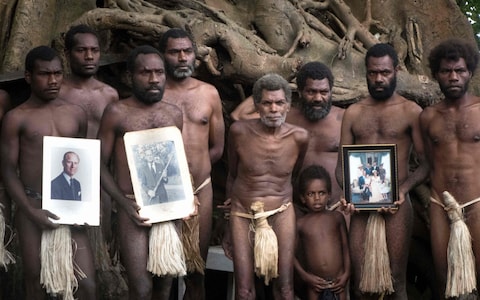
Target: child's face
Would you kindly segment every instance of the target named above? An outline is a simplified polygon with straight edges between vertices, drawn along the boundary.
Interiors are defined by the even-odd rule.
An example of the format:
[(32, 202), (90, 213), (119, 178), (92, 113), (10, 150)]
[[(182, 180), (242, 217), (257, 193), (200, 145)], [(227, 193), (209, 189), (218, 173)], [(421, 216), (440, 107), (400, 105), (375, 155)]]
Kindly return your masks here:
[(314, 179), (307, 182), (306, 187), (305, 193), (300, 196), (301, 200), (310, 211), (314, 212), (321, 211), (325, 210), (328, 201), (331, 195), (328, 193), (327, 186), (325, 181), (320, 179)]

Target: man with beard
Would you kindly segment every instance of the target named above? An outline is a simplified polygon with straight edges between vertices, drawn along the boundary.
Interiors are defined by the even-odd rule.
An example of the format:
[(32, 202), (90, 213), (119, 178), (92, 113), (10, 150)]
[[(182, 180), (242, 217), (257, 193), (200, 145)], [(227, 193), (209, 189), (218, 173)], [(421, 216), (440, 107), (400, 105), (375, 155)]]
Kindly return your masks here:
[[(304, 128), (309, 131), (310, 135), (309, 146), (304, 161), (303, 168), (314, 164), (323, 166), (329, 173), (332, 178), (334, 178), (338, 152), (338, 147), (340, 139), (340, 132), (344, 109), (332, 105), (332, 90), (334, 82), (334, 78), (330, 69), (322, 63), (318, 62), (308, 62), (298, 71), (296, 79), (298, 92), (300, 97), (298, 107), (293, 106), (287, 116), (286, 122)], [(340, 186), (335, 180), (332, 184), (332, 188), (329, 206), (339, 201), (342, 193)]]
[[(384, 217), (386, 239), (394, 291), (391, 295), (388, 295), (389, 299), (407, 299), (406, 288), (406, 270), (413, 219), (413, 212), (408, 193), (413, 187), (423, 181), (428, 173), (428, 166), (424, 158), (423, 147), (419, 124), (419, 116), (422, 110), (415, 102), (406, 99), (395, 92), (398, 67), (398, 57), (393, 47), (387, 44), (376, 44), (368, 50), (365, 58), (366, 74), (369, 96), (350, 106), (346, 109), (342, 123), (340, 145), (359, 144), (397, 144), (399, 198), (394, 203), (397, 209), (382, 209), (378, 212)], [(355, 299), (365, 299), (373, 295), (362, 294), (359, 287), (365, 254), (364, 244), (369, 213), (357, 213), (351, 215), (350, 224), (350, 241)], [(416, 152), (420, 165), (414, 172), (409, 174), (409, 159), (413, 147)], [(342, 173), (341, 150), (339, 151), (336, 173), (337, 181), (342, 185)], [(353, 203), (346, 203), (343, 198), (343, 209), (352, 214), (355, 210)]]
[[(154, 276), (146, 269), (149, 250), (149, 238), (150, 224), (138, 214), (139, 207), (134, 200), (126, 196), (134, 194), (124, 146), (123, 137), (126, 132), (143, 130), (168, 126), (175, 126), (182, 130), (182, 112), (175, 106), (162, 101), (164, 92), (165, 78), (164, 63), (160, 53), (151, 46), (140, 46), (131, 51), (127, 59), (127, 77), (131, 83), (133, 95), (121, 101), (117, 101), (108, 105), (101, 120), (98, 137), (101, 141), (101, 172), (102, 186), (116, 202), (118, 209), (118, 221), (117, 230), (121, 259), (126, 271), (128, 281), (129, 299), (152, 299), (152, 293), (154, 299), (168, 299), (170, 294), (171, 278)], [(114, 166), (115, 174), (110, 173), (110, 161)]]
[[(160, 52), (164, 54), (167, 77), (165, 89), (165, 102), (175, 105), (180, 108), (183, 114), (183, 128), (182, 135), (189, 169), (193, 179), (194, 190), (199, 201), (198, 215), (199, 229), (199, 242), (201, 257), (206, 262), (209, 247), (212, 223), (212, 212), (213, 192), (210, 177), (212, 165), (220, 159), (223, 153), (225, 132), (221, 100), (215, 87), (193, 77), (196, 52), (196, 47), (191, 36), (185, 30), (174, 28), (164, 33), (159, 43)], [(204, 286), (204, 276), (198, 272), (189, 272), (185, 278), (186, 288), (185, 299), (204, 299), (205, 295)]]
[[(70, 67), (70, 74), (65, 79), (60, 91), (59, 97), (70, 103), (81, 106), (87, 112), (88, 124), (87, 138), (96, 139), (101, 118), (104, 110), (107, 105), (118, 100), (119, 98), (117, 91), (110, 86), (96, 79), (96, 74), (99, 68), (100, 52), (99, 42), (97, 32), (86, 25), (80, 24), (70, 28), (65, 35), (65, 55)], [(102, 210), (101, 223), (103, 235), (108, 242), (110, 240), (111, 232), (110, 226), (111, 200), (107, 193), (102, 189), (101, 192), (101, 204)], [(98, 227), (91, 229), (95, 231)]]
[[(286, 80), (276, 74), (268, 74), (258, 79), (253, 88), (253, 96), (255, 105), (260, 114), (260, 118), (234, 122), (230, 128), (228, 148), (228, 174), (226, 188), (227, 195), (231, 200), (231, 212), (229, 222), (229, 229), (232, 246), (231, 253), (233, 257), (235, 273), (235, 299), (256, 299), (253, 244), (252, 223), (258, 223), (253, 219), (257, 216), (251, 206), (256, 203), (263, 203), (264, 216), (278, 238), (278, 260), (274, 260), (278, 267), (278, 278), (272, 279), (274, 299), (294, 299), (293, 288), (293, 261), (295, 238), (295, 214), (292, 205), (292, 176), (298, 174), (308, 146), (308, 133), (305, 129), (286, 123), (285, 118), (291, 104), (291, 91)], [(264, 252), (254, 256), (266, 258)]]
[[(297, 105), (293, 105), (287, 115), (286, 122), (292, 124), (302, 127), (308, 130), (310, 135), (309, 147), (304, 161), (303, 168), (315, 164), (323, 166), (329, 173), (332, 178), (335, 178), (335, 170), (337, 159), (341, 125), (344, 109), (332, 105), (332, 90), (334, 82), (334, 77), (330, 69), (324, 64), (320, 62), (309, 62), (303, 66), (298, 72), (296, 78), (297, 88), (299, 97)], [(231, 117), (235, 120), (258, 118), (259, 116), (254, 105), (252, 97), (248, 97), (231, 113)], [(342, 194), (341, 188), (336, 181), (332, 181), (332, 191), (329, 204), (330, 206), (339, 201)]]
[(447, 214), (442, 206), (442, 193), (447, 190), (463, 208), (464, 219), (472, 237), (472, 245), (475, 256), (476, 273), (480, 275), (480, 225), (478, 197), (480, 196), (480, 187), (478, 180), (480, 173), (480, 125), (478, 121), (480, 117), (480, 98), (472, 95), (468, 92), (468, 86), (477, 66), (479, 59), (478, 51), (475, 46), (459, 39), (450, 39), (441, 43), (430, 51), (429, 60), (432, 77), (436, 79), (444, 96), (441, 102), (424, 109), (420, 117), (420, 124), (430, 169), (431, 194), (432, 200), (430, 207), (430, 234), (437, 281), (441, 298), (444, 299), (447, 276), (447, 249), (450, 233), (450, 226)]

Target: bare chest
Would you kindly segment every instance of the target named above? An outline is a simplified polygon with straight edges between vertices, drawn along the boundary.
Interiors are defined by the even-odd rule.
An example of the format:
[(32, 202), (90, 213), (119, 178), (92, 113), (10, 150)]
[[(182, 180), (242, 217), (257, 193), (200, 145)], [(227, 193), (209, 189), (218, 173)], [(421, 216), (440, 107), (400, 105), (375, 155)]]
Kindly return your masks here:
[(448, 142), (456, 141), (465, 143), (474, 142), (480, 142), (480, 123), (470, 114), (464, 114), (456, 117), (447, 116), (442, 118), (437, 118), (431, 125), (429, 129), (429, 134), (433, 143)]
[(353, 122), (352, 129), (356, 144), (385, 143), (396, 141), (407, 136), (410, 129), (410, 125), (406, 119), (400, 115), (395, 115), (395, 111), (390, 111), (376, 114), (372, 112), (368, 112), (363, 114), (359, 114)]

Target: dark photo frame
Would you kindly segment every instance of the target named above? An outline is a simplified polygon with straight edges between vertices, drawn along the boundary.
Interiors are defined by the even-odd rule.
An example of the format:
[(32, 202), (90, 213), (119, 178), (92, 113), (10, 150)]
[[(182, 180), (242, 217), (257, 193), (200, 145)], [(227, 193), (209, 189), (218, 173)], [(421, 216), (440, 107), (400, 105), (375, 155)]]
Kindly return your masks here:
[(353, 203), (356, 209), (361, 210), (376, 210), (379, 208), (396, 208), (394, 202), (398, 200), (397, 153), (395, 144), (373, 144), (371, 145), (344, 145), (342, 148), (342, 156), (343, 178), (345, 198), (347, 202)]

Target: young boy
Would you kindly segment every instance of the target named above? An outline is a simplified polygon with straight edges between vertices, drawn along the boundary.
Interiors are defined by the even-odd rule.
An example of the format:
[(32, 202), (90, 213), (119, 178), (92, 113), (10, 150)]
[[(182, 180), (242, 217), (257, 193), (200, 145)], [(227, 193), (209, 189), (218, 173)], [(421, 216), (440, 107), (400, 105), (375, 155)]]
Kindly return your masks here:
[(311, 165), (303, 170), (298, 179), (298, 188), (301, 202), (307, 207), (308, 213), (297, 220), (297, 254), (301, 251), (303, 259), (302, 263), (295, 257), (295, 270), (303, 283), (307, 285), (306, 290), (306, 299), (346, 299), (346, 293), (345, 288), (350, 275), (350, 260), (346, 224), (344, 218), (340, 212), (326, 210), (331, 193), (331, 178), (324, 167), (316, 165)]

